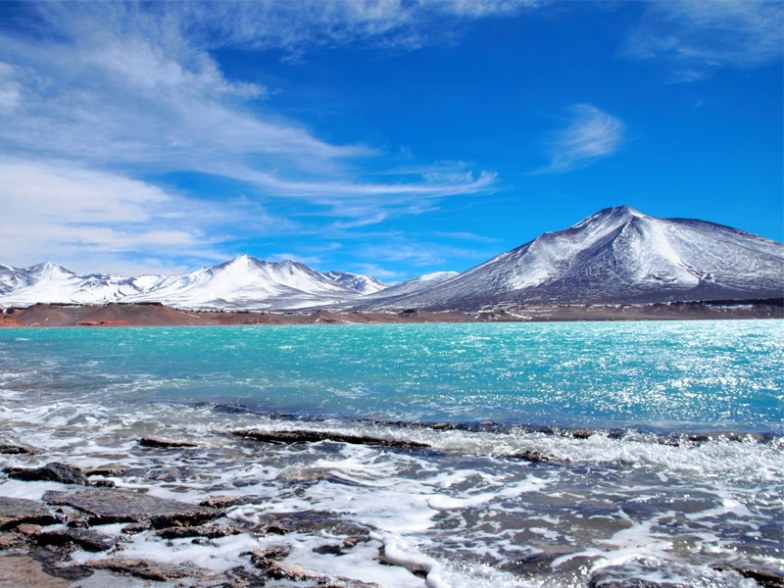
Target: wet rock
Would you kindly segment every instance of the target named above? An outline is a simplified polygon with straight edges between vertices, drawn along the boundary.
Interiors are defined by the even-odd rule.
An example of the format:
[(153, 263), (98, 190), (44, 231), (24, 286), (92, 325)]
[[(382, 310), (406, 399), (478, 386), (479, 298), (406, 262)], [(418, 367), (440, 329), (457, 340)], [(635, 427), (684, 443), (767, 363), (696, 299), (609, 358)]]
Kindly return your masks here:
[(134, 523), (124, 526), (121, 531), (123, 534), (127, 534), (131, 535), (140, 533), (146, 531), (151, 530), (152, 526), (149, 521), (143, 521), (138, 523)]
[(147, 437), (139, 439), (139, 445), (143, 447), (152, 448), (187, 448), (200, 447), (199, 443), (192, 442), (188, 441), (167, 439), (163, 438)]
[(26, 555), (9, 555), (0, 557), (0, 588), (18, 588), (22, 586), (29, 588), (67, 588), (71, 582), (53, 576), (46, 573), (41, 563)]
[(149, 480), (159, 482), (173, 483), (183, 478), (183, 475), (179, 468), (171, 466), (169, 467), (156, 467), (147, 469), (144, 476)]
[(66, 505), (77, 509), (87, 514), (90, 525), (124, 522), (135, 522), (148, 521), (153, 527), (158, 528), (180, 525), (194, 525), (203, 523), (221, 515), (221, 511), (193, 505), (174, 500), (157, 498), (149, 495), (113, 489), (90, 488), (81, 490), (68, 492), (58, 491), (47, 491), (44, 496), (45, 503), (56, 505)]
[(73, 484), (84, 485), (88, 483), (87, 478), (81, 469), (58, 462), (51, 462), (39, 468), (9, 468), (5, 470), (9, 477), (27, 481), (52, 481), (67, 484)]
[(588, 584), (588, 588), (689, 588), (687, 584), (666, 582), (657, 582), (636, 577), (628, 577), (628, 572), (622, 568), (617, 569), (610, 567), (596, 571), (591, 577)]
[(767, 588), (784, 588), (784, 577), (768, 570), (721, 564), (718, 564), (711, 567), (719, 572), (732, 571), (737, 573), (746, 578), (754, 579), (760, 587)]
[(197, 537), (202, 537), (210, 539), (214, 539), (234, 535), (241, 534), (243, 531), (234, 527), (218, 525), (210, 526), (171, 527), (158, 530), (155, 534), (164, 539), (175, 539)]
[(367, 539), (370, 533), (370, 529), (358, 523), (341, 518), (338, 514), (326, 511), (300, 511), (288, 513), (269, 513), (260, 517), (259, 524), (256, 531), (263, 534), (272, 534), (281, 535), (295, 532), (305, 534), (350, 537), (358, 541)]
[(25, 543), (26, 539), (22, 534), (14, 532), (0, 532), (0, 551), (10, 549), (21, 546)]
[(129, 471), (130, 467), (119, 464), (106, 464), (108, 465), (84, 469), (83, 472), (88, 476), (100, 476), (104, 477), (121, 475)]
[(41, 533), (42, 529), (42, 525), (28, 523), (24, 523), (16, 527), (16, 531), (21, 534), (27, 536), (36, 536)]
[(542, 453), (536, 450), (528, 450), (518, 453), (508, 456), (513, 459), (518, 459), (534, 463), (543, 462), (551, 462), (556, 460), (548, 455)]
[(243, 502), (247, 497), (240, 497), (219, 495), (215, 495), (201, 501), (198, 505), (213, 508), (224, 508)]
[(265, 560), (266, 567), (263, 572), (265, 577), (277, 580), (296, 582), (313, 582), (317, 585), (326, 588), (330, 587), (353, 588), (381, 588), (376, 583), (369, 583), (340, 576), (329, 576), (325, 574), (305, 569), (298, 565), (275, 560)]
[(57, 523), (58, 519), (42, 504), (33, 500), (17, 498), (0, 497), (0, 530), (10, 529), (24, 523), (30, 523), (43, 525), (47, 525)]
[(114, 481), (110, 480), (98, 480), (89, 484), (92, 486), (97, 487), (114, 488), (116, 485)]
[(72, 582), (83, 579), (92, 575), (93, 571), (81, 565), (71, 563), (68, 560), (68, 550), (48, 547), (35, 547), (28, 554), (41, 564), (44, 572), (52, 576)]
[(345, 554), (344, 546), (340, 544), (326, 544), (314, 548), (311, 550), (315, 553), (329, 555), (341, 556)]
[(166, 582), (175, 579), (189, 577), (209, 577), (210, 574), (191, 565), (185, 566), (168, 566), (143, 560), (127, 558), (110, 558), (108, 559), (88, 561), (84, 565), (90, 568), (105, 570), (128, 575), (147, 580)]
[(431, 446), (423, 443), (357, 435), (353, 435), (331, 432), (300, 430), (267, 432), (238, 430), (240, 431), (232, 431), (232, 435), (253, 439), (261, 442), (282, 444), (313, 443), (324, 441), (330, 441), (351, 444), (413, 449), (428, 448)]
[(243, 553), (242, 555), (249, 555), (253, 566), (264, 571), (270, 568), (271, 562), (281, 560), (288, 556), (291, 551), (292, 547), (287, 545), (273, 545), (262, 549), (258, 549), (250, 552)]
[(569, 436), (575, 439), (583, 440), (587, 439), (593, 435), (594, 431), (586, 429), (574, 429), (569, 432)]
[(38, 544), (42, 546), (68, 546), (72, 545), (77, 546), (87, 551), (96, 552), (106, 551), (112, 548), (116, 544), (115, 539), (92, 530), (82, 529), (68, 529), (64, 530), (43, 532), (38, 534), (35, 539)]
[(12, 444), (0, 443), (0, 454), (8, 454), (12, 455), (27, 454), (31, 454), (36, 453), (34, 449), (22, 446)]
[(76, 518), (68, 521), (67, 526), (74, 529), (80, 529), (89, 527), (89, 523), (86, 519), (80, 518)]

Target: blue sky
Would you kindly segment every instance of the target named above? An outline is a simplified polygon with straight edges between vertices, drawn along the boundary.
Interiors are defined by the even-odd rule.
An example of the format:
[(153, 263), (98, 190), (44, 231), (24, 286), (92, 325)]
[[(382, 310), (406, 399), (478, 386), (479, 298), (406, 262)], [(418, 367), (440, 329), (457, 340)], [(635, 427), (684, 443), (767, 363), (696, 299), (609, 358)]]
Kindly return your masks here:
[(607, 206), (628, 204), (654, 216), (703, 218), (780, 240), (784, 237), (784, 177), (782, 57), (783, 5), (779, 2), (555, 2), (491, 0), (338, 2), (296, 0), (243, 3), (3, 2), (0, 11), (0, 262), (20, 267), (48, 259), (80, 272), (170, 273), (218, 263), (244, 252), (266, 260), (298, 259), (320, 270), (343, 269), (395, 281), (438, 270), (463, 270), (549, 231), (562, 229)]

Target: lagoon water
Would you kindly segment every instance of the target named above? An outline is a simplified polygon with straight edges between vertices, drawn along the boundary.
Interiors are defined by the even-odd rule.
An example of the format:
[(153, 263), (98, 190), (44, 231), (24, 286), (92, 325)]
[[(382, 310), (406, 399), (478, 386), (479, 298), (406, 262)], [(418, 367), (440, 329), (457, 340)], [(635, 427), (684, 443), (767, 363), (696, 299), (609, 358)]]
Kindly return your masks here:
[[(61, 460), (87, 467), (119, 462), (132, 468), (130, 474), (113, 478), (119, 487), (147, 487), (151, 494), (194, 502), (215, 494), (245, 497), (228, 517), (245, 524), (260, 524), (272, 515), (321, 522), (281, 537), (243, 535), (202, 545), (176, 539), (164, 550), (158, 537), (145, 532), (125, 540), (125, 555), (192, 563), (219, 571), (247, 563), (240, 553), (273, 542), (290, 544), (289, 561), (317, 571), (390, 586), (583, 586), (622, 578), (695, 586), (755, 586), (754, 581), (720, 567), (760, 568), (783, 574), (784, 466), (784, 324), (779, 321), (391, 325), (361, 326), (55, 329), (0, 329), (0, 418), (3, 440), (41, 447), (41, 457), (3, 456), (7, 466)], [(269, 445), (228, 435), (233, 429), (336, 431), (427, 443), (431, 450), (397, 449), (325, 442), (306, 445)], [(198, 449), (154, 452), (138, 447), (137, 439), (145, 434), (201, 441)], [(0, 480), (0, 495), (37, 497), (57, 484)], [(363, 530), (362, 539), (339, 553), (330, 549), (346, 527)], [(533, 451), (550, 461), (530, 462)], [(73, 558), (101, 557), (77, 552)]]

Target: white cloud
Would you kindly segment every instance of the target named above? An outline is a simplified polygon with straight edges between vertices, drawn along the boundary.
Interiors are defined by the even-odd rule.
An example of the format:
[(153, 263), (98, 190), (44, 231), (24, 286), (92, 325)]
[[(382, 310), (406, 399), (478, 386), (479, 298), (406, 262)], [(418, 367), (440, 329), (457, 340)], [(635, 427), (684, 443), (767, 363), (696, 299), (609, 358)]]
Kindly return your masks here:
[(451, 259), (468, 260), (472, 262), (489, 258), (491, 255), (485, 252), (436, 243), (413, 242), (405, 238), (401, 238), (389, 243), (370, 244), (359, 248), (364, 257), (376, 260), (395, 262), (406, 262), (409, 266), (420, 267), (432, 266), (436, 267), (443, 266)]
[[(321, 139), (302, 125), (265, 110), (263, 115), (253, 108), (268, 90), (255, 84), (228, 80), (207, 49), (224, 43), (257, 43), (279, 46), (319, 43), (318, 31), (339, 43), (358, 37), (380, 35), (425, 11), (435, 10), (430, 4), (383, 2), (162, 3), (147, 5), (116, 3), (45, 3), (35, 6), (57, 36), (0, 35), (0, 50), (11, 62), (0, 66), (0, 138), (10, 153), (74, 161), (80, 167), (149, 172), (193, 171), (224, 176), (249, 183), (266, 196), (304, 199), (316, 205), (329, 207), (335, 216), (369, 216), (383, 214), (386, 205), (417, 213), (411, 199), (434, 199), (486, 190), (495, 181), (492, 172), (439, 175), (425, 172), (402, 183), (366, 182), (364, 169), (383, 165), (374, 150), (361, 145), (335, 145)], [(285, 24), (303, 29), (300, 40), (286, 37)]]
[(617, 152), (623, 144), (625, 128), (621, 120), (589, 104), (580, 104), (571, 108), (571, 116), (566, 127), (554, 135), (548, 146), (551, 159), (549, 165), (533, 173), (564, 173), (592, 163), (596, 160), (610, 156)]
[(0, 241), (3, 245), (3, 262), (18, 265), (28, 265), (50, 259), (79, 271), (103, 271), (122, 272), (139, 266), (139, 258), (158, 258), (158, 268), (177, 269), (183, 267), (179, 260), (186, 258), (197, 264), (224, 260), (229, 256), (221, 248), (218, 236), (227, 226), (252, 228), (258, 235), (292, 228), (290, 222), (270, 217), (253, 205), (236, 203), (229, 207), (182, 197), (147, 183), (114, 174), (78, 168), (67, 162), (34, 162), (0, 159), (0, 179), (3, 221), (0, 225)]
[(625, 55), (639, 59), (664, 59), (676, 66), (676, 81), (692, 81), (701, 77), (700, 72), (721, 66), (754, 67), (782, 61), (784, 40), (784, 4), (777, 1), (755, 0), (717, 0), (705, 1), (683, 0), (670, 0), (649, 3), (641, 24), (630, 32), (624, 50)]

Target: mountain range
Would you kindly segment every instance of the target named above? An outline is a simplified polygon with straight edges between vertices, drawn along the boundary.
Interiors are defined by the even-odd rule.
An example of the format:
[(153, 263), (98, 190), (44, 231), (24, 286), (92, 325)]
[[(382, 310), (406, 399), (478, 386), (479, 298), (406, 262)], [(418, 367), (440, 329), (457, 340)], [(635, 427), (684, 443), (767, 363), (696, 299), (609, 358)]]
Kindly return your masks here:
[(460, 310), (545, 304), (617, 304), (774, 298), (784, 297), (784, 244), (749, 233), (704, 221), (689, 219), (659, 219), (625, 206), (604, 209), (565, 230), (548, 233), (462, 273), (438, 272), (388, 286), (369, 276), (337, 271), (322, 273), (296, 261), (267, 262), (243, 255), (222, 264), (175, 276), (146, 275), (131, 277), (98, 274), (80, 275), (49, 262), (22, 269), (0, 264), (0, 307), (24, 307), (39, 303), (87, 304), (156, 302), (177, 308), (239, 310), (296, 310), (329, 306), (346, 310), (399, 310), (403, 309)]

